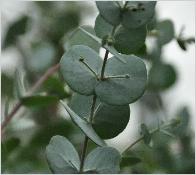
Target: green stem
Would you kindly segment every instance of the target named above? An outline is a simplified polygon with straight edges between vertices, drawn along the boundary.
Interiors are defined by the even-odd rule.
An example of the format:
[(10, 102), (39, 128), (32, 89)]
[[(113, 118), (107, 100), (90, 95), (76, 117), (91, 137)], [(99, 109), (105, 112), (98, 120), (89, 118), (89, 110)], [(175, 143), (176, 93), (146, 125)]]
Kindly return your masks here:
[[(177, 121), (171, 121), (173, 122), (171, 122), (167, 124), (162, 125), (162, 127), (159, 127), (150, 131), (151, 136), (152, 135), (161, 130), (162, 129), (164, 129), (168, 127), (173, 125), (174, 123), (175, 122)], [(143, 140), (144, 136), (142, 136), (139, 138), (126, 148), (123, 152), (124, 153), (130, 149), (135, 145), (141, 141)]]
[[(83, 145), (81, 157), (80, 170), (79, 172), (81, 173), (83, 172), (84, 162), (88, 146), (88, 140), (89, 140), (87, 136), (85, 136), (84, 143)], [(89, 120), (89, 121), (91, 124), (93, 119), (95, 108), (97, 96), (95, 94), (93, 97), (93, 101), (92, 103), (90, 115)]]

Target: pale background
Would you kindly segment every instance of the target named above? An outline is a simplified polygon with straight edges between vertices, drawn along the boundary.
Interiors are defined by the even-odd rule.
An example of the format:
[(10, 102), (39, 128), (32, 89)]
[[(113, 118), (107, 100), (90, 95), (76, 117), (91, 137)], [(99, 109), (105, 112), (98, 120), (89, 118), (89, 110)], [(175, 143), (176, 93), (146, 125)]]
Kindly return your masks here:
[[(169, 115), (173, 115), (177, 109), (184, 105), (188, 105), (192, 118), (191, 117), (192, 122), (191, 128), (194, 129), (195, 125), (195, 116), (196, 112), (195, 97), (195, 45), (191, 45), (186, 52), (182, 51), (177, 44), (175, 40), (166, 45), (163, 51), (165, 61), (174, 65), (178, 73), (178, 80), (176, 84), (162, 94), (164, 96), (164, 100), (167, 101), (166, 106)], [(183, 24), (186, 26), (184, 34), (187, 36), (195, 36), (195, 1), (158, 1), (157, 5), (157, 9), (158, 13), (160, 19), (166, 19), (168, 18), (174, 21), (176, 34), (177, 32), (178, 34)], [(27, 13), (31, 6), (31, 2), (13, 1), (7, 1), (3, 0), (5, 1), (1, 1), (1, 32), (2, 37), (8, 25), (13, 21), (20, 15), (23, 13)], [(138, 132), (140, 123), (138, 123), (137, 115), (139, 111), (137, 103), (129, 105), (131, 106), (131, 118), (127, 128), (117, 137), (113, 139), (108, 141), (108, 143), (114, 146), (118, 149), (124, 149), (128, 143), (132, 142), (136, 136)], [(20, 56), (17, 51), (12, 48), (1, 54), (1, 59), (0, 61), (2, 70), (10, 70), (12, 73), (20, 62)], [(86, 13), (83, 23), (89, 25), (93, 25), (98, 12), (95, 5), (94, 1), (84, 2), (89, 3), (94, 11), (93, 15), (89, 16)]]

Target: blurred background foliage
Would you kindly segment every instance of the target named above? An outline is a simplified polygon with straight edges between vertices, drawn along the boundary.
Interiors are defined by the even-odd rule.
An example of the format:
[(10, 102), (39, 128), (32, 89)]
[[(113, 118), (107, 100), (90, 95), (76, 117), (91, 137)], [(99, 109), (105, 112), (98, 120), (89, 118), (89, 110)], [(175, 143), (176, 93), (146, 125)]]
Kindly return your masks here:
[[(87, 10), (90, 17), (92, 11), (87, 3), (79, 2), (52, 2), (34, 1), (32, 7), (36, 15), (30, 13), (20, 17), (9, 26), (4, 36), (2, 36), (2, 52), (8, 48), (13, 47), (17, 49), (21, 55), (22, 59), (22, 64), (12, 76), (6, 72), (1, 71), (1, 86), (2, 114), (1, 121), (8, 114), (17, 100), (22, 100), (24, 107), (20, 112), (8, 126), (2, 136), (1, 145), (1, 173), (50, 173), (45, 156), (45, 148), (52, 136), (58, 134), (67, 137), (81, 153), (81, 144), (84, 137), (80, 130), (72, 124), (68, 116), (66, 120), (62, 119), (63, 114), (58, 104), (58, 99), (63, 99), (68, 102), (71, 100), (72, 92), (62, 79), (61, 74), (56, 73), (50, 77), (32, 97), (25, 97), (26, 93), (29, 89), (40, 77), (47, 69), (59, 61), (63, 53), (74, 44), (83, 44), (91, 47), (98, 52), (100, 48), (77, 27), (82, 25), (82, 19)], [(173, 21), (167, 20), (159, 21), (156, 16), (148, 25), (148, 38), (155, 38), (154, 44), (150, 47), (146, 44), (135, 54), (144, 59), (148, 66), (149, 82), (144, 96), (140, 99), (141, 123), (146, 123), (150, 128), (154, 128), (167, 118), (179, 118), (181, 122), (177, 128), (173, 128), (168, 135), (159, 132), (153, 135), (148, 145), (142, 141), (124, 155), (132, 158), (124, 159), (121, 168), (123, 173), (195, 173), (195, 166), (194, 134), (190, 127), (190, 117), (189, 110), (186, 106), (176, 110), (176, 116), (167, 116), (165, 108), (165, 102), (160, 94), (163, 91), (165, 91), (175, 84), (178, 77), (178, 73), (173, 65), (164, 62), (162, 58), (162, 47), (175, 38), (179, 47), (186, 51), (189, 44), (195, 41), (193, 37), (185, 38), (182, 31), (178, 36), (175, 32)], [(93, 26), (82, 26), (90, 32), (94, 33)], [(146, 119), (145, 116), (146, 111), (154, 116), (150, 119)], [(95, 148), (94, 144), (90, 142), (89, 149)], [(156, 117), (157, 113), (162, 113), (161, 117)]]

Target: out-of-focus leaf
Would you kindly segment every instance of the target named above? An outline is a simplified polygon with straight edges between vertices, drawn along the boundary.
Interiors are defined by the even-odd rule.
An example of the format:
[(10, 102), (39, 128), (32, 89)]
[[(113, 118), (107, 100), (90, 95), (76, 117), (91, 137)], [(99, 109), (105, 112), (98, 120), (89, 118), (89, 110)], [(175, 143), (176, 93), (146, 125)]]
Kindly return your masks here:
[(129, 166), (127, 167), (129, 167), (137, 164), (141, 162), (141, 159), (137, 157), (131, 156), (123, 156), (121, 160), (120, 166), (121, 168)]
[[(74, 45), (69, 51), (65, 53), (61, 59), (60, 64), (60, 69), (65, 80), (68, 85), (75, 91), (81, 94), (88, 95), (90, 95), (94, 93), (94, 89), (98, 81), (96, 76), (95, 74), (99, 75), (98, 74), (102, 64), (102, 61), (98, 54), (92, 49), (86, 46), (82, 45)], [(88, 65), (94, 72), (94, 73), (86, 66)]]
[(149, 89), (158, 91), (167, 89), (175, 83), (177, 77), (176, 72), (173, 66), (169, 64), (161, 63), (156, 63), (158, 64), (153, 64), (149, 72), (149, 82), (148, 87)]
[(9, 156), (13, 151), (19, 147), (20, 143), (20, 139), (18, 138), (12, 137), (14, 138), (10, 138), (5, 140), (1, 142), (1, 158), (2, 162), (6, 163), (5, 162), (9, 157)]
[(149, 144), (151, 140), (151, 135), (146, 125), (145, 124), (141, 124), (141, 133), (143, 136), (144, 143), (147, 145), (149, 145)]
[(1, 73), (1, 93), (2, 97), (5, 97), (12, 98), (14, 94), (13, 95), (14, 89), (13, 91), (14, 87), (14, 81), (13, 77), (11, 77), (6, 74), (2, 72)]
[(49, 43), (36, 43), (38, 44), (34, 44), (31, 51), (30, 57), (28, 58), (28, 62), (27, 62), (29, 70), (34, 73), (40, 73), (44, 72), (50, 67), (54, 64), (55, 58), (55, 50), (53, 46)]
[(158, 42), (162, 45), (169, 43), (174, 37), (175, 35), (174, 27), (172, 21), (170, 20), (165, 20), (157, 23), (157, 27), (156, 27), (158, 31)]
[(15, 73), (14, 86), (14, 93), (16, 97), (16, 98), (20, 98), (24, 96), (26, 92), (25, 82), (24, 75), (19, 69), (16, 69)]
[(84, 167), (84, 171), (92, 171), (92, 170), (97, 172), (100, 174), (107, 174), (112, 173), (110, 174), (115, 174), (119, 173), (120, 169), (119, 165), (120, 163), (120, 159), (121, 157), (118, 151), (115, 149), (111, 147), (98, 147), (88, 154), (85, 160)]
[(61, 173), (66, 174), (73, 173), (77, 173), (79, 169), (80, 161), (78, 154), (74, 147), (66, 138), (62, 136), (57, 135), (52, 137), (49, 144), (46, 148), (46, 156), (50, 167), (53, 173), (57, 173), (57, 174)]
[(64, 45), (65, 50), (68, 50), (72, 47), (70, 46), (77, 45), (85, 45), (93, 49), (97, 52), (99, 52), (100, 44), (99, 44), (82, 30), (80, 29), (82, 28), (89, 32), (90, 33), (94, 35), (95, 35), (95, 32), (93, 28), (89, 26), (80, 26), (82, 27), (78, 28), (74, 31), (73, 31), (66, 41)]
[(120, 23), (121, 19), (121, 8), (117, 1), (96, 1), (96, 4), (101, 16), (108, 22), (113, 25), (116, 26)]
[(84, 119), (81, 117), (80, 117), (65, 104), (61, 101), (62, 104), (66, 110), (69, 114), (72, 120), (84, 133), (86, 135), (94, 142), (98, 145), (100, 146), (104, 146), (106, 145), (104, 141), (98, 136), (92, 127), (92, 125)]
[(29, 107), (42, 107), (50, 105), (58, 102), (58, 98), (55, 96), (48, 96), (37, 95), (33, 96), (29, 96), (21, 98), (21, 101), (24, 106)]
[(63, 84), (63, 83), (59, 78), (52, 76), (54, 77), (50, 77), (44, 82), (43, 86), (43, 90), (46, 90), (49, 94), (50, 95), (58, 96), (60, 99), (65, 98), (70, 96), (70, 94), (69, 93), (65, 91)]
[(21, 17), (16, 21), (12, 23), (9, 27), (4, 40), (2, 48), (4, 49), (14, 44), (17, 44), (15, 43), (17, 38), (17, 37), (25, 33), (26, 31), (27, 26), (29, 18), (30, 17), (24, 16)]

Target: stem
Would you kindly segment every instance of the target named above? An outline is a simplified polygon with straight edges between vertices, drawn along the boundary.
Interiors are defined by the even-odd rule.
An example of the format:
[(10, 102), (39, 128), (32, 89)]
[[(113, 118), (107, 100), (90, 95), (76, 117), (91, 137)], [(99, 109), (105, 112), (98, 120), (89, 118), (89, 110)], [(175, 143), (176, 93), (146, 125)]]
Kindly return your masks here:
[[(172, 121), (166, 124), (162, 125), (162, 127), (159, 127), (150, 131), (150, 133), (151, 135), (161, 130), (162, 129), (164, 129), (168, 127), (173, 125), (176, 121)], [(139, 138), (135, 141), (123, 151), (123, 153), (127, 151), (135, 145), (142, 140), (143, 140), (144, 136), (143, 136)]]
[[(143, 140), (144, 136), (143, 136), (139, 138), (135, 141), (123, 151), (123, 153), (127, 151), (131, 148), (138, 143)], [(152, 134), (153, 134), (159, 131), (160, 129), (161, 128), (157, 128), (153, 130), (149, 133)]]
[[(87, 136), (85, 136), (84, 142), (82, 150), (81, 159), (80, 169), (80, 173), (84, 172), (83, 171), (84, 162), (86, 153), (87, 151), (88, 144), (88, 140), (89, 140)], [(97, 96), (95, 94), (93, 97), (93, 102), (92, 103), (90, 115), (89, 120), (89, 121), (91, 124), (93, 119), (95, 108)]]
[[(32, 95), (44, 82), (45, 81), (53, 74), (59, 69), (60, 65), (61, 64), (57, 64), (47, 70), (43, 76), (38, 80), (30, 90), (28, 93), (28, 95)], [(10, 121), (15, 115), (22, 105), (22, 103), (20, 102), (18, 102), (10, 113), (6, 116), (4, 121), (2, 122), (1, 126), (1, 130), (5, 130), (4, 129)]]
[(101, 71), (101, 78), (99, 79), (104, 80), (104, 76), (105, 68), (108, 56), (109, 52), (107, 49), (106, 50), (103, 63)]

